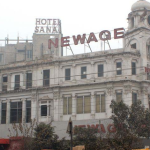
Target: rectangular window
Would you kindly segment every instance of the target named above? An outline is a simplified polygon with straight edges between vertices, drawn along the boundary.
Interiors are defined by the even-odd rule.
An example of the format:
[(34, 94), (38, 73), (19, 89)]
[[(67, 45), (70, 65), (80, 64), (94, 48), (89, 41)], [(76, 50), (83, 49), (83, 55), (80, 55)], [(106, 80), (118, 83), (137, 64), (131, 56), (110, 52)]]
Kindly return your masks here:
[(86, 79), (87, 78), (87, 74), (86, 76), (87, 72), (86, 74), (87, 68), (85, 67), (81, 67), (81, 79)]
[(98, 65), (98, 77), (103, 77), (103, 75), (104, 69), (103, 64), (99, 64), (101, 65)]
[(132, 93), (132, 101), (133, 105), (135, 103), (137, 103), (137, 93), (133, 92)]
[(0, 54), (0, 63), (4, 62), (3, 61), (3, 54)]
[(32, 86), (32, 73), (27, 73), (26, 76), (26, 88), (31, 88)]
[(77, 114), (90, 113), (91, 113), (91, 96), (81, 96), (77, 97)]
[(117, 62), (116, 64), (116, 68), (117, 70), (116, 71), (117, 75), (121, 75), (122, 73), (122, 63), (121, 62)]
[(3, 83), (9, 82), (8, 81), (8, 80), (7, 76), (3, 76)]
[(32, 59), (32, 50), (27, 50), (27, 57), (28, 59)]
[(47, 116), (47, 105), (41, 105), (41, 116)]
[(136, 63), (134, 62), (132, 62), (132, 75), (136, 75)]
[(66, 69), (65, 70), (65, 80), (70, 80), (71, 70), (70, 68)]
[(131, 45), (131, 48), (136, 49), (136, 43), (135, 43)]
[(96, 113), (105, 112), (105, 95), (103, 94), (99, 95), (96, 95)]
[(122, 92), (116, 92), (116, 102), (121, 102), (122, 100)]
[(50, 70), (43, 70), (43, 86), (49, 86), (50, 80)]
[(15, 85), (14, 89), (17, 90), (20, 88), (20, 75), (15, 75)]
[(2, 85), (2, 91), (7, 91), (7, 85)]
[(7, 76), (3, 76), (2, 82), (3, 81), (2, 87), (2, 91), (7, 91), (7, 87), (8, 77)]
[(148, 55), (150, 55), (150, 45), (148, 45)]
[(63, 114), (66, 115), (72, 114), (72, 97), (64, 97), (63, 102)]
[(150, 94), (148, 94), (148, 98), (149, 108), (150, 111)]
[(11, 102), (10, 109), (11, 107), (10, 112), (10, 123), (18, 123), (22, 122), (22, 102)]
[(0, 108), (2, 108), (1, 115), (1, 124), (6, 124), (6, 117), (7, 107), (7, 103), (2, 103), (2, 107)]
[(31, 122), (31, 101), (26, 101), (26, 123)]
[(147, 80), (150, 80), (150, 73), (147, 73)]

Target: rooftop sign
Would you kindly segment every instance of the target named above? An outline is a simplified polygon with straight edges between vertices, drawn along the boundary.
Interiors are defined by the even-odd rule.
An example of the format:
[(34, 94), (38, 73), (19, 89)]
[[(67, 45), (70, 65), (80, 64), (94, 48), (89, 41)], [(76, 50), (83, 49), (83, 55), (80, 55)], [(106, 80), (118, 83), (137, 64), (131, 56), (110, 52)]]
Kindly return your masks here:
[[(72, 36), (73, 40), (73, 44), (75, 45), (78, 45), (80, 41), (81, 44), (93, 42), (98, 42), (99, 39), (103, 41), (107, 41), (112, 39), (112, 36), (110, 31), (108, 30), (104, 30), (99, 33), (99, 37), (97, 38), (95, 34), (92, 32), (88, 35), (84, 34), (82, 35)], [(114, 34), (113, 37), (114, 35), (114, 39), (117, 39), (124, 38), (124, 33), (125, 29), (123, 28), (118, 28), (113, 30)], [(59, 40), (60, 39), (56, 38), (54, 39), (49, 39), (48, 42), (48, 48), (51, 49), (52, 47), (52, 46), (56, 48), (58, 48)], [(61, 47), (65, 47), (70, 46), (70, 38), (72, 37), (67, 36), (65, 37), (61, 37)]]
[(53, 34), (57, 34), (61, 33), (61, 21), (58, 19), (50, 19), (40, 18), (36, 18), (36, 20), (35, 33), (39, 33), (44, 34), (42, 33), (47, 34), (45, 33), (49, 34), (47, 33)]

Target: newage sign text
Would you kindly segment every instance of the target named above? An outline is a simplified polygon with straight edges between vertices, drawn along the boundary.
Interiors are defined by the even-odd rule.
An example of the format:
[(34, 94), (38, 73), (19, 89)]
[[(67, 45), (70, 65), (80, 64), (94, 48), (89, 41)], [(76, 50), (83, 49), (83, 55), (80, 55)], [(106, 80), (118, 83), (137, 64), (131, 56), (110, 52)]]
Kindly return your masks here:
[[(96, 42), (98, 42), (98, 40), (93, 32), (92, 33), (91, 32), (87, 38), (86, 35), (86, 34), (74, 36), (72, 36), (74, 44), (74, 45), (78, 45), (80, 41), (81, 44), (83, 44), (86, 42), (89, 43), (93, 41)], [(111, 37), (111, 32), (108, 30), (103, 30), (105, 31), (101, 31), (99, 34), (99, 39), (103, 41), (110, 40), (111, 40), (112, 36)], [(119, 39), (124, 37), (124, 28), (116, 28), (118, 29), (114, 29), (114, 39)], [(57, 38), (53, 39), (49, 39), (48, 42), (48, 48), (51, 49), (52, 47), (52, 46), (56, 48), (58, 48), (59, 39)], [(61, 40), (61, 47), (71, 46), (70, 45), (70, 37), (68, 36), (66, 37), (62, 37)]]
[(51, 19), (37, 18), (36, 21), (35, 33), (48, 33), (57, 34), (61, 33), (61, 21), (58, 19)]

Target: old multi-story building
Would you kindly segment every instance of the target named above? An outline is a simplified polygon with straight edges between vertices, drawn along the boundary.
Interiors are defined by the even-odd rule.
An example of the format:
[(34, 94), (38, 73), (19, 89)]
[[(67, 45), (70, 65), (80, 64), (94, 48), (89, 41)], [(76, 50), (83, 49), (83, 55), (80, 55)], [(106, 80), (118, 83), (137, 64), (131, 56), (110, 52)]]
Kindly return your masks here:
[[(128, 29), (125, 33), (123, 41), (123, 48), (121, 49), (108, 50), (69, 56), (63, 56), (62, 48), (48, 49), (48, 40), (51, 36), (61, 38), (63, 34), (40, 34), (34, 33), (32, 42), (27, 41), (23, 44), (18, 40), (17, 44), (7, 44), (3, 47), (0, 47), (0, 113), (0, 137), (7, 137), (9, 128), (13, 122), (23, 122), (28, 123), (30, 120), (35, 118), (37, 122), (43, 122), (48, 123), (52, 121), (54, 126), (56, 126), (56, 132), (62, 137), (66, 131), (68, 121), (70, 117), (72, 118), (74, 125), (79, 125), (96, 124), (100, 120), (111, 117), (111, 113), (110, 105), (112, 100), (123, 101), (127, 104), (130, 105), (140, 99), (146, 108), (149, 108), (150, 81), (149, 74), (145, 71), (145, 67), (149, 67), (150, 63), (150, 3), (144, 0), (140, 0), (131, 7), (132, 12), (128, 16)], [(108, 130), (111, 130), (111, 126), (108, 126)]]

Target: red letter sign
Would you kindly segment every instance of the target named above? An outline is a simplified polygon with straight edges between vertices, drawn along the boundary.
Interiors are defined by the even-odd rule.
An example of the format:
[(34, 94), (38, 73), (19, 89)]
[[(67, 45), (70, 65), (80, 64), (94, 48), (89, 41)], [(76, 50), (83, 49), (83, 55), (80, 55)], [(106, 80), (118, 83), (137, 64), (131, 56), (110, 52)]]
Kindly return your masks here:
[(86, 34), (83, 34), (82, 38), (81, 35), (77, 35), (77, 39), (74, 35), (73, 37), (74, 43), (76, 45), (78, 45), (79, 40), (81, 44), (84, 44), (85, 42)]
[(61, 40), (61, 47), (70, 46), (69, 42), (71, 41), (67, 39), (71, 38), (68, 36), (66, 37), (62, 37)]
[(113, 124), (109, 124), (107, 128), (110, 133), (115, 133), (116, 131), (116, 129), (114, 125)]
[(58, 38), (55, 39), (55, 44), (50, 38), (48, 41), (48, 48), (51, 49), (51, 44), (56, 48), (58, 48)]
[(90, 33), (87, 43), (90, 43), (92, 41), (98, 42), (98, 40), (96, 38), (94, 33)]
[[(111, 35), (110, 31), (106, 30), (103, 30), (105, 31), (100, 32), (99, 36), (100, 40), (104, 41), (107, 40), (111, 40)], [(104, 33), (105, 37), (102, 37)]]
[[(114, 29), (114, 39), (124, 38), (124, 32), (123, 31), (124, 31), (124, 28), (118, 28), (118, 29)], [(122, 31), (122, 32), (118, 32), (118, 31)], [(123, 31), (122, 30), (123, 30)], [(120, 36), (119, 36), (120, 35)]]

